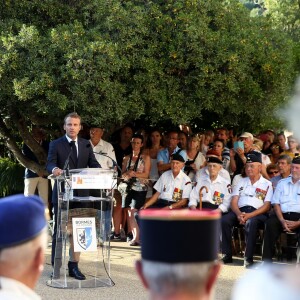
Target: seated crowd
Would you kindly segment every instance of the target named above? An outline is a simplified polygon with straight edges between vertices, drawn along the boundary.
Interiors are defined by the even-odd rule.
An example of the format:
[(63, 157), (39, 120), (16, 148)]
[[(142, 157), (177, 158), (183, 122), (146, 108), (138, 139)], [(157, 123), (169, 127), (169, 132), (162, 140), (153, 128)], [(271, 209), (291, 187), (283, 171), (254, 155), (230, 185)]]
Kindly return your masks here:
[[(286, 144), (285, 135), (281, 133), (276, 135), (273, 131), (269, 130), (255, 137), (249, 132), (245, 132), (237, 137), (231, 136), (227, 128), (220, 128), (215, 133), (210, 131), (202, 135), (194, 135), (173, 130), (163, 136), (158, 129), (152, 130), (148, 136), (144, 134), (133, 134), (133, 130), (129, 126), (125, 126), (121, 132), (121, 141), (124, 140), (124, 134), (131, 130), (131, 134), (127, 135), (127, 146), (130, 150), (124, 157), (121, 178), (131, 188), (115, 192), (117, 215), (114, 211), (113, 218), (114, 231), (111, 238), (117, 240), (124, 238), (125, 230), (132, 246), (140, 245), (138, 211), (150, 208), (173, 209), (188, 208), (192, 210), (197, 209), (219, 210), (222, 214), (221, 225), (222, 235), (221, 239), (222, 259), (224, 263), (232, 263), (232, 231), (235, 226), (244, 226), (245, 234), (245, 245), (244, 266), (249, 267), (253, 264), (253, 260), (258, 230), (265, 228), (262, 259), (271, 262), (274, 255), (275, 244), (281, 232), (300, 232), (300, 203), (299, 199), (300, 189), (300, 158), (298, 151), (298, 143), (293, 136), (289, 136)], [(116, 157), (119, 149), (115, 147)], [(119, 209), (121, 201), (123, 209)]]
[[(115, 137), (116, 142), (111, 144), (103, 140), (104, 129), (102, 124), (90, 124), (88, 138), (97, 162), (103, 168), (112, 168), (118, 165), (119, 188), (114, 190), (114, 199), (111, 240), (127, 240), (133, 246), (140, 246), (139, 211), (150, 208), (158, 208), (170, 210), (188, 208), (192, 210), (199, 209), (217, 210), (221, 213), (222, 249), (224, 263), (232, 263), (231, 235), (233, 227), (241, 226), (245, 228), (246, 247), (245, 252), (245, 266), (252, 265), (257, 231), (265, 227), (263, 254), (263, 260), (271, 260), (274, 254), (274, 245), (281, 231), (298, 232), (300, 228), (300, 206), (299, 201), (300, 189), (299, 185), (300, 169), (299, 144), (291, 134), (287, 139), (283, 133), (275, 134), (271, 129), (256, 135), (246, 132), (237, 136), (232, 131), (225, 128), (207, 131), (202, 134), (191, 134), (189, 127), (183, 126), (182, 130), (172, 130), (164, 134), (155, 127), (149, 133), (144, 130), (135, 131), (128, 123), (120, 131), (119, 139)], [(25, 190), (31, 184), (34, 191), (38, 181), (28, 181)], [(106, 224), (106, 231), (110, 233), (110, 224)], [(68, 115), (70, 119), (79, 117)], [(109, 236), (103, 236), (104, 242)]]

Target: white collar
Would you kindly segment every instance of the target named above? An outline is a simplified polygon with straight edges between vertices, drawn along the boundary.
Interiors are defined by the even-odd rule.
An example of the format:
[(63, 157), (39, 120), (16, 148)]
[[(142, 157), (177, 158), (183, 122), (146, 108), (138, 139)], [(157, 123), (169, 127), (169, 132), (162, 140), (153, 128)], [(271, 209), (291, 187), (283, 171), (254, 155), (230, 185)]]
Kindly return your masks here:
[[(71, 138), (66, 135), (65, 136), (70, 144), (71, 141), (73, 141)], [(78, 142), (78, 138), (77, 136), (75, 140), (74, 140), (77, 145)]]

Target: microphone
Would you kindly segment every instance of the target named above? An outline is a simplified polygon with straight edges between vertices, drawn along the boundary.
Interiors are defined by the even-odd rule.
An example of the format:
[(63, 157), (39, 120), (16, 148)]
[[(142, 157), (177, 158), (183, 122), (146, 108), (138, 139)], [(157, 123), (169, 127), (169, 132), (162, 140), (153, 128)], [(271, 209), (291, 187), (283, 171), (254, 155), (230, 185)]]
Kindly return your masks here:
[(70, 141), (72, 142), (69, 142), (69, 146), (71, 147), (70, 152), (69, 152), (66, 160), (64, 166), (63, 171), (66, 171), (66, 176), (69, 176), (69, 163), (70, 157), (72, 153), (73, 146), (75, 146), (75, 142), (74, 141)]
[(98, 152), (93, 151), (94, 155), (95, 154), (101, 155), (108, 158), (112, 161), (113, 165), (113, 167), (117, 167), (117, 168), (122, 174), (122, 171), (120, 167), (119, 167), (117, 163), (114, 159), (107, 155), (107, 153), (103, 152), (101, 150)]

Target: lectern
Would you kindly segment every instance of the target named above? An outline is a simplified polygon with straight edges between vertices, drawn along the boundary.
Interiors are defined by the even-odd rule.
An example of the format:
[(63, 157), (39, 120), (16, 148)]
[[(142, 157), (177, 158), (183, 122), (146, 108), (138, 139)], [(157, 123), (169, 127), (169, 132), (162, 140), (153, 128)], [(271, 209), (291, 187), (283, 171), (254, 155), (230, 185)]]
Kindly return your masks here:
[[(112, 215), (113, 193), (117, 183), (117, 175), (114, 170), (108, 169), (88, 168), (86, 169), (80, 169), (70, 170), (69, 176), (50, 177), (56, 181), (58, 194), (58, 206), (56, 248), (55, 255), (53, 276), (46, 284), (52, 287), (69, 289), (104, 287), (112, 286), (113, 282), (110, 276), (110, 227)], [(86, 277), (86, 280), (77, 280), (68, 276), (68, 267), (69, 255), (73, 255), (80, 256), (79, 268)]]

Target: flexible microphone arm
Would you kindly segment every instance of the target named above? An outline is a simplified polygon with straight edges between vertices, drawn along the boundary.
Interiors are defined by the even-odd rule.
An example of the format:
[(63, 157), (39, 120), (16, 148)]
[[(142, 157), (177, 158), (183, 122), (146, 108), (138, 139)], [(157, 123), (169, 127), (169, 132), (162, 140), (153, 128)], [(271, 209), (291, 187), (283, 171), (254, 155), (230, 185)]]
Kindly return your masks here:
[(112, 161), (113, 165), (113, 167), (117, 167), (117, 168), (122, 174), (122, 171), (120, 167), (118, 165), (116, 161), (105, 153), (101, 152), (102, 151), (98, 152), (93, 151), (94, 155), (95, 154), (101, 155), (108, 158)]
[(63, 171), (66, 171), (66, 176), (69, 176), (69, 163), (70, 157), (72, 153), (72, 149), (74, 145), (75, 147), (75, 144), (71, 142), (70, 141), (69, 145), (71, 148), (71, 149), (68, 155), (63, 168)]

